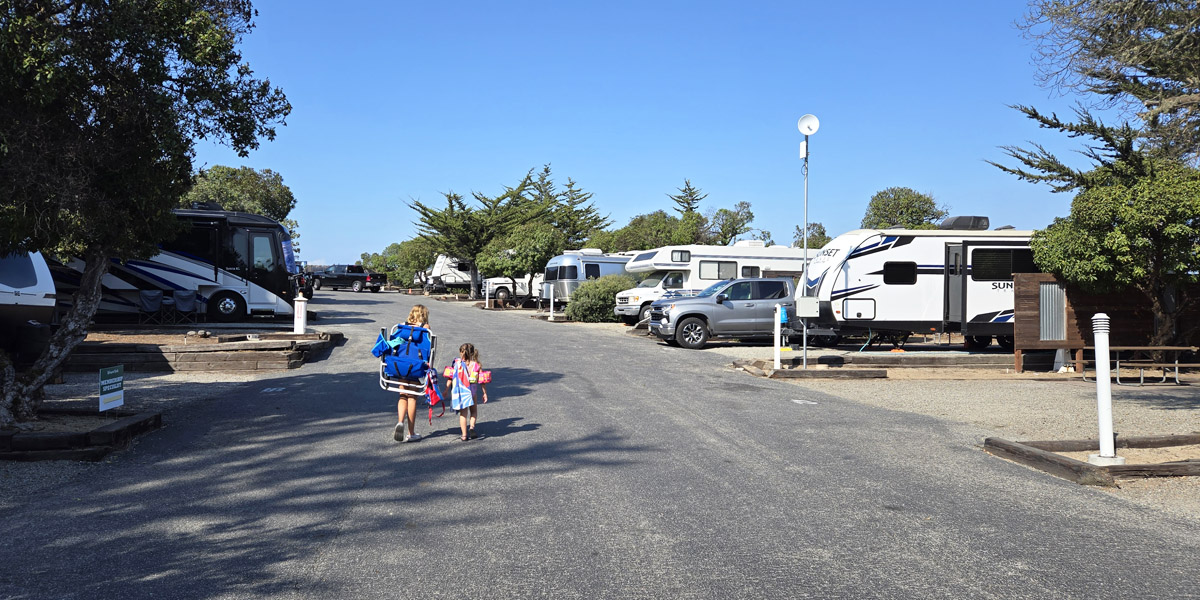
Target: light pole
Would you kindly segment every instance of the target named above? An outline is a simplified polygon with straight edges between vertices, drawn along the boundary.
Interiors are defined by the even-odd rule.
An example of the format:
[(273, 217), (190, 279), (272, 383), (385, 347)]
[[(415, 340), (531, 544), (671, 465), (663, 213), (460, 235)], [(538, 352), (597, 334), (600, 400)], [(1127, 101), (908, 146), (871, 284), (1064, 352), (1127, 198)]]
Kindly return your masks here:
[[(807, 281), (808, 255), (807, 235), (808, 223), (808, 178), (809, 168), (808, 161), (809, 157), (808, 144), (809, 136), (816, 133), (819, 127), (819, 120), (815, 115), (806, 114), (798, 120), (798, 129), (805, 136), (800, 148), (800, 157), (803, 161), (804, 189), (804, 221), (802, 233), (803, 238), (804, 268), (801, 283), (801, 292), (805, 290)], [(807, 370), (807, 318), (801, 319), (803, 332), (802, 336), (803, 350), (802, 368)]]

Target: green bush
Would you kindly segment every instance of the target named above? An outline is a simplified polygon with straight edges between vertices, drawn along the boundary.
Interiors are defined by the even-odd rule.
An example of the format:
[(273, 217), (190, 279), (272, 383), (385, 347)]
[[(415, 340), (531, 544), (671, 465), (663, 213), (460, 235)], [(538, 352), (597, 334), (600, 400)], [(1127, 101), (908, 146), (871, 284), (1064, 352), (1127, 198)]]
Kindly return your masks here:
[(575, 321), (588, 322), (611, 322), (619, 320), (614, 312), (615, 304), (615, 295), (619, 292), (631, 288), (636, 285), (633, 279), (626, 275), (610, 275), (587, 281), (581, 284), (571, 295), (565, 311), (568, 318)]

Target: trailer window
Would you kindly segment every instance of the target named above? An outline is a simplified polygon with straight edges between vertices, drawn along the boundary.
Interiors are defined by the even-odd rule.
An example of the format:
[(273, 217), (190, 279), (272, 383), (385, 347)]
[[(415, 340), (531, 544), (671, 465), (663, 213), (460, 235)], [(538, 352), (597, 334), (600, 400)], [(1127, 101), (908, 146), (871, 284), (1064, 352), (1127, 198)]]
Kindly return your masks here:
[(652, 259), (656, 255), (657, 251), (652, 251), (646, 253), (638, 254), (633, 260), (633, 262), (637, 262), (644, 261)]
[(671, 254), (671, 262), (690, 262), (691, 258), (690, 255), (690, 251), (684, 250), (673, 250)]
[(15, 253), (7, 256), (0, 256), (0, 282), (7, 286), (14, 288), (23, 288), (32, 286), (37, 283), (37, 275), (34, 263), (29, 253)]
[(183, 222), (184, 229), (172, 241), (164, 242), (161, 246), (163, 250), (176, 253), (191, 258), (197, 259), (212, 264), (217, 263), (217, 229), (212, 226)]
[(568, 266), (559, 266), (559, 280), (576, 280), (579, 278), (578, 273), (578, 267), (574, 265)]
[(1032, 251), (1028, 249), (978, 249), (972, 251), (970, 267), (972, 280), (981, 281), (1011, 281), (1014, 273), (1034, 273), (1039, 272), (1032, 258)]
[(556, 281), (558, 278), (558, 266), (548, 266), (545, 271), (544, 281)]
[(914, 262), (886, 262), (883, 268), (883, 275), (884, 283), (890, 285), (912, 285), (916, 283), (917, 279), (917, 264)]
[(737, 264), (733, 261), (700, 261), (699, 266), (699, 279), (720, 280), (736, 278), (737, 272)]
[(585, 264), (585, 279), (598, 279), (600, 276), (600, 264)]
[(756, 283), (758, 292), (755, 296), (755, 299), (781, 299), (786, 297), (787, 288), (783, 281), (761, 281)]
[(761, 272), (759, 267), (753, 266), (743, 266), (741, 270), (741, 277), (746, 278), (757, 278), (761, 276), (760, 274)]

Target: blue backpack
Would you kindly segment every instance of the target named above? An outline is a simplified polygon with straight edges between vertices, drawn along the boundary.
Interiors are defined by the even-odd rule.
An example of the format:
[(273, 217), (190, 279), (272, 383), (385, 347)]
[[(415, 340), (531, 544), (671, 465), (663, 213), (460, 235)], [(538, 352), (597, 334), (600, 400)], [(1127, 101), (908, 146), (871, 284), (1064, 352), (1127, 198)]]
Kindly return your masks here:
[(385, 336), (382, 332), (372, 350), (372, 354), (383, 359), (384, 365), (384, 375), (389, 378), (422, 380), (430, 369), (431, 343), (428, 329), (416, 326), (404, 324), (398, 325), (390, 336)]

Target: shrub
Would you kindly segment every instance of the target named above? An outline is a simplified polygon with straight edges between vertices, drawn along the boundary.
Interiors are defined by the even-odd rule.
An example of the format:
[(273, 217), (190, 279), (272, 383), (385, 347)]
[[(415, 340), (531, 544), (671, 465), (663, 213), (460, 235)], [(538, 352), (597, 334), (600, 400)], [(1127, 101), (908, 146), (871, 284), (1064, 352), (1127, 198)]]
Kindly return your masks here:
[(615, 296), (618, 292), (631, 288), (636, 285), (633, 279), (626, 275), (609, 275), (597, 279), (584, 282), (572, 293), (566, 308), (566, 316), (572, 320), (584, 322), (611, 322), (619, 320), (614, 312), (615, 304)]

